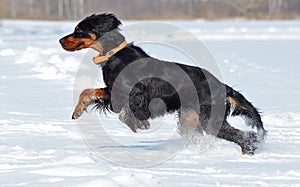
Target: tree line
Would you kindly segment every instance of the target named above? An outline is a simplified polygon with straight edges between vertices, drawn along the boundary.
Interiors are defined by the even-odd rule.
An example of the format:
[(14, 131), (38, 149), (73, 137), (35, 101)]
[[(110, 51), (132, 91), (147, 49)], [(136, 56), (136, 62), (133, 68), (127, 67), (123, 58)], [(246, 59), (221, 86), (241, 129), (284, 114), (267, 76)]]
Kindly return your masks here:
[(80, 19), (85, 16), (93, 13), (106, 12), (113, 12), (123, 19), (183, 19), (194, 18), (217, 19), (239, 17), (263, 19), (270, 19), (274, 18), (278, 19), (287, 18), (299, 18), (300, 12), (300, 0), (0, 0), (0, 18), (37, 19), (60, 19), (69, 20)]

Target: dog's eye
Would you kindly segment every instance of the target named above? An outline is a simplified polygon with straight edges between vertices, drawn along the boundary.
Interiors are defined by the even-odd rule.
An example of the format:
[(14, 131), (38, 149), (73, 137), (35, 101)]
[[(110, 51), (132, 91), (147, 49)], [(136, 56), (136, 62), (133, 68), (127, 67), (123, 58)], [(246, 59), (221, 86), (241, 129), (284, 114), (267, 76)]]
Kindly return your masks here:
[(75, 30), (77, 32), (84, 32), (78, 27), (76, 27)]

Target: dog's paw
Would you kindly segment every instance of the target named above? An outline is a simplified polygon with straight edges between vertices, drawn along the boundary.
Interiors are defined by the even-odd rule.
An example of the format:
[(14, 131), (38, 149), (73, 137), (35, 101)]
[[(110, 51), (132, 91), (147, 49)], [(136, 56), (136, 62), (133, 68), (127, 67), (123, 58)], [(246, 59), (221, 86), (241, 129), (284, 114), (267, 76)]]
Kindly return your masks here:
[(137, 133), (138, 128), (140, 130), (146, 130), (150, 128), (150, 124), (147, 120), (143, 121), (137, 120), (133, 123), (124, 123), (135, 133)]
[(132, 131), (136, 133), (138, 129), (145, 130), (150, 128), (150, 123), (146, 120), (141, 121), (141, 120), (136, 119), (133, 115), (128, 109), (129, 108), (123, 108), (119, 114), (119, 120), (123, 123), (127, 125)]
[(74, 120), (78, 119), (81, 115), (82, 114), (78, 114), (74, 112), (73, 112), (72, 116), (72, 120)]
[(142, 121), (138, 121), (137, 124), (138, 129), (140, 129), (145, 130), (150, 128), (150, 123), (146, 120)]
[(77, 106), (74, 111), (72, 115), (72, 119), (75, 120), (79, 118), (83, 113), (85, 110), (86, 112), (86, 107), (80, 106), (77, 105)]
[(86, 89), (80, 94), (79, 99), (78, 104), (77, 104), (75, 109), (74, 110), (72, 117), (73, 120), (78, 119), (88, 107), (90, 105), (95, 101), (95, 90), (93, 89)]
[(259, 143), (259, 138), (257, 133), (253, 132), (247, 132), (244, 137), (244, 141), (242, 145), (241, 146), (242, 150), (242, 154), (254, 155), (255, 152), (258, 147)]
[(73, 113), (72, 116), (72, 120), (75, 120), (79, 118), (81, 116), (76, 115), (78, 114)]

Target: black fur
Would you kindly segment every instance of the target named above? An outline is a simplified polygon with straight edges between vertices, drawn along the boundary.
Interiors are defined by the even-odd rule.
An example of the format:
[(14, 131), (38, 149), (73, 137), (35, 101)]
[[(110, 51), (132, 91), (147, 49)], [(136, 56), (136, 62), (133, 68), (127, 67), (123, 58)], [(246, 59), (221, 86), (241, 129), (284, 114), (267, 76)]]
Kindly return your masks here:
[(84, 32), (87, 33), (91, 32), (96, 34), (97, 38), (97, 39), (101, 37), (108, 32), (118, 28), (118, 26), (122, 24), (121, 23), (113, 14), (104, 14), (96, 15), (94, 14), (88, 17), (87, 17), (78, 24), (78, 28)]
[[(261, 118), (259, 113), (253, 105), (245, 99), (243, 95), (221, 82), (210, 73), (205, 70), (200, 68), (177, 63), (162, 61), (151, 57), (147, 54), (139, 47), (131, 43), (111, 57), (102, 67), (104, 81), (106, 85), (107, 99), (95, 100), (96, 107), (102, 110), (109, 110), (116, 113), (120, 113), (120, 120), (127, 124), (135, 133), (137, 129), (145, 129), (149, 128), (148, 119), (170, 113), (178, 112), (180, 117), (183, 115), (180, 111), (187, 110), (192, 110), (197, 112), (202, 130), (209, 134), (213, 134), (220, 138), (234, 142), (242, 147), (243, 153), (254, 154), (258, 142), (263, 139), (265, 132)], [(118, 31), (118, 27), (121, 23), (113, 14), (100, 14), (88, 17), (78, 24), (82, 32), (91, 33), (95, 34), (100, 41), (101, 45), (108, 51), (112, 48), (112, 43), (115, 47), (125, 39)], [(246, 117), (252, 126), (257, 128), (260, 133), (246, 132), (233, 128), (226, 120), (230, 113), (234, 116), (242, 116)], [(185, 80), (181, 74), (177, 74), (171, 78), (176, 83), (170, 84), (168, 74), (174, 66), (181, 69), (187, 75), (190, 80)], [(212, 108), (223, 109), (216, 113), (212, 113)], [(110, 34), (109, 40), (105, 39), (101, 39), (105, 34)], [(146, 78), (138, 80), (138, 75), (145, 74)], [(180, 95), (183, 95), (188, 99), (183, 103)], [(191, 94), (195, 89), (197, 98)], [(181, 128), (187, 124), (180, 124)], [(125, 68), (128, 72), (124, 74)]]

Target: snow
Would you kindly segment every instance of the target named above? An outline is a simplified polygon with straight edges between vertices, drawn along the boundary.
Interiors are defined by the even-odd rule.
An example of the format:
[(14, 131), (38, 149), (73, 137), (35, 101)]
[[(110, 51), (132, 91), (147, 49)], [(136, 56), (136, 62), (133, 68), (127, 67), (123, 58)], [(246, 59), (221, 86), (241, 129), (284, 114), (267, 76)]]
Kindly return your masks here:
[[(225, 82), (239, 90), (262, 111), (265, 128), (269, 131), (267, 138), (255, 156), (241, 155), (240, 147), (232, 143), (208, 137), (201, 142), (206, 145), (190, 145), (182, 148), (182, 140), (176, 133), (176, 116), (170, 115), (152, 122), (151, 130), (134, 134), (127, 128), (121, 125), (116, 115), (100, 116), (102, 126), (107, 135), (123, 145), (114, 149), (111, 149), (102, 135), (93, 140), (100, 146), (105, 146), (104, 153), (111, 154), (119, 151), (119, 159), (130, 159), (131, 154), (147, 153), (150, 160), (155, 153), (168, 153), (168, 148), (180, 149), (167, 159), (154, 165), (136, 167), (122, 166), (114, 160), (100, 157), (89, 146), (82, 131), (99, 126), (84, 126), (70, 120), (77, 95), (73, 96), (74, 79), (83, 58), (85, 64), (92, 63), (86, 55), (87, 50), (71, 53), (62, 50), (57, 40), (74, 29), (75, 22), (40, 22), (12, 20), (2, 20), (0, 25), (0, 173), (0, 186), (147, 186), (300, 186), (300, 109), (298, 105), (300, 101), (300, 77), (299, 73), (300, 21), (217, 21), (213, 22), (199, 21), (168, 21), (168, 23), (184, 28), (205, 42), (215, 57)], [(172, 54), (162, 47), (157, 49), (144, 45), (145, 49), (152, 54), (176, 61), (182, 56)], [(231, 118), (230, 123), (239, 128), (248, 128), (242, 125), (243, 119)], [(190, 39), (186, 36), (179, 33), (172, 39), (186, 41)], [(143, 38), (145, 32), (137, 30), (134, 34), (138, 33), (137, 37)], [(83, 119), (95, 115), (94, 111), (83, 115)], [(126, 21), (124, 25), (129, 25), (139, 21)]]
[(12, 49), (5, 49), (0, 51), (0, 56), (15, 56), (16, 54), (14, 50)]

